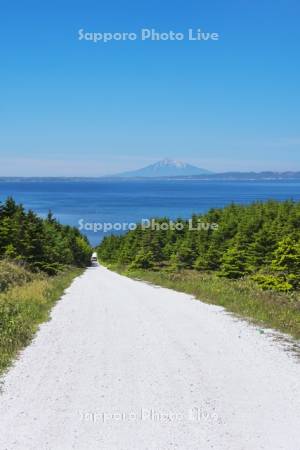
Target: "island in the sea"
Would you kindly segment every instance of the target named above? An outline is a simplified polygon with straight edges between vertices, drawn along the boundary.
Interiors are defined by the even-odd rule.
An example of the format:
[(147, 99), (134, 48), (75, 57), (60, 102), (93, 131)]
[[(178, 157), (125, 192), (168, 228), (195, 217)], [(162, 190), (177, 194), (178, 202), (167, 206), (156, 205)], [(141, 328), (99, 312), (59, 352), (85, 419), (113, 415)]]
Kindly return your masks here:
[(252, 171), (238, 172), (234, 171), (224, 172), (214, 172), (183, 162), (167, 158), (142, 168), (117, 174), (95, 177), (74, 176), (72, 177), (44, 177), (40, 176), (22, 177), (4, 176), (0, 177), (0, 182), (7, 182), (30, 181), (34, 182), (43, 181), (55, 181), (59, 182), (78, 181), (95, 181), (109, 179), (169, 179), (222, 180), (236, 181), (267, 180), (300, 180), (300, 171), (286, 171), (282, 172), (274, 171), (268, 171), (256, 172)]

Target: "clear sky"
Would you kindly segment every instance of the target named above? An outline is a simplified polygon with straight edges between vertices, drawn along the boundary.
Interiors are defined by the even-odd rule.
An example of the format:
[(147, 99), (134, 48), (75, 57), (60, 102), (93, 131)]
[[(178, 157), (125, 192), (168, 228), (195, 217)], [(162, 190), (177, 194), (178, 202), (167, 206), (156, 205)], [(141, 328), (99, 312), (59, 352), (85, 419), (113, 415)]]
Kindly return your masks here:
[[(1, 6), (0, 51), (0, 175), (78, 175), (95, 176), (137, 168), (166, 157), (182, 160), (215, 171), (240, 170), (300, 170), (300, 60), (299, 55), (300, 33), (300, 0), (144, 0), (125, 1), (75, 0), (3, 1)], [(220, 41), (199, 42), (193, 41), (121, 41), (94, 43), (78, 39), (78, 29), (93, 32), (133, 32), (138, 34), (142, 28), (153, 28), (161, 32), (173, 31), (186, 33), (189, 28), (220, 33)]]

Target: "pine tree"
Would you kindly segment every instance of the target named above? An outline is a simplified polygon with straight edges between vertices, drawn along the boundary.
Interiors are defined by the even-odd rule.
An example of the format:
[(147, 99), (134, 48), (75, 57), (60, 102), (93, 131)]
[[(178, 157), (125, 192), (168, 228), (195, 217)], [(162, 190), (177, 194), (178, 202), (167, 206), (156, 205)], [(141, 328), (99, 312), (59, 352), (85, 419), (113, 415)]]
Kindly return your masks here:
[(295, 288), (299, 286), (300, 280), (300, 247), (299, 243), (295, 241), (289, 236), (279, 242), (278, 246), (274, 253), (274, 258), (272, 261), (271, 267), (277, 275), (281, 280), (290, 284), (291, 288)]
[(274, 249), (275, 244), (276, 246), (276, 241), (272, 235), (268, 230), (263, 228), (257, 232), (254, 236), (254, 241), (250, 243), (247, 247), (246, 251), (247, 255), (247, 259), (246, 264), (248, 273), (255, 272), (264, 266), (271, 262), (272, 256)]
[(13, 199), (8, 198), (6, 202), (0, 206), (0, 257), (3, 257), (25, 262), (34, 270), (44, 270), (50, 274), (55, 273), (59, 270), (70, 264), (84, 266), (88, 264), (90, 259), (91, 249), (87, 240), (76, 228), (60, 225), (50, 213), (46, 220), (39, 217), (31, 211), (26, 212), (22, 206), (15, 203)]
[(242, 278), (245, 274), (246, 260), (246, 256), (244, 251), (235, 246), (236, 247), (231, 247), (227, 250), (222, 259), (221, 265), (221, 269), (219, 273), (219, 277), (220, 276), (233, 279)]
[(153, 267), (153, 254), (150, 250), (146, 251), (144, 250), (146, 249), (141, 249), (136, 256), (132, 262), (129, 267), (129, 269), (149, 269)]

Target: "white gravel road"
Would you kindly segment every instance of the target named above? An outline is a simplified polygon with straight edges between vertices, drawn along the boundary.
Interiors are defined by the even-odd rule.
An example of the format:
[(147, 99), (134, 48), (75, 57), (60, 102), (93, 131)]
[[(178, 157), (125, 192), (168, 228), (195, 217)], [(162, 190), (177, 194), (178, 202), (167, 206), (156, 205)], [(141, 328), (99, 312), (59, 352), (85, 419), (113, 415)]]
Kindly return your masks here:
[(300, 365), (295, 357), (267, 334), (261, 334), (257, 328), (230, 316), (220, 308), (204, 304), (184, 294), (134, 281), (111, 272), (101, 266), (89, 269), (71, 285), (52, 311), (52, 320), (42, 325), (33, 343), (23, 353), (4, 379), (3, 390), (0, 400), (0, 450), (147, 450), (261, 450), (300, 450)]

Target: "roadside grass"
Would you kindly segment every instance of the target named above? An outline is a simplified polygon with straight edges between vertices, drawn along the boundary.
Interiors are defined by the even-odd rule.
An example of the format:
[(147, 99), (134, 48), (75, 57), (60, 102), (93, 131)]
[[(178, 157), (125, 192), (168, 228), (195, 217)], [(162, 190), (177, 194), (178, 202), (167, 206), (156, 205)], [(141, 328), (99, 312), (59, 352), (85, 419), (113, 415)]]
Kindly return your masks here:
[[(0, 260), (0, 293), (14, 286), (19, 286), (30, 281), (32, 281), (38, 277), (38, 275), (26, 269), (26, 267), (22, 265), (16, 263), (9, 260)], [(42, 275), (40, 273), (40, 278)]]
[(282, 332), (287, 333), (297, 339), (300, 339), (300, 298), (299, 293), (287, 294), (277, 292), (269, 290), (262, 290), (252, 281), (247, 278), (235, 281), (221, 278), (211, 273), (204, 273), (191, 270), (187, 270), (176, 272), (170, 272), (162, 270), (129, 270), (125, 267), (116, 266), (111, 265), (110, 268), (124, 275), (137, 279), (145, 280), (154, 284), (190, 294), (204, 302), (221, 306), (235, 314), (259, 325), (275, 329)]
[[(49, 319), (49, 313), (54, 304), (58, 300), (74, 278), (82, 273), (84, 269), (71, 268), (55, 276), (51, 277), (45, 275), (28, 273), (26, 275), (26, 270), (16, 266), (16, 271), (20, 271), (21, 279), (16, 275), (15, 279), (11, 282), (11, 275), (8, 276), (9, 282), (2, 283), (2, 286), (6, 285), (6, 290), (2, 289), (0, 293), (0, 374), (4, 372), (9, 366), (20, 350), (30, 343), (39, 326), (39, 324)], [(6, 280), (4, 272), (0, 270), (0, 280)]]

